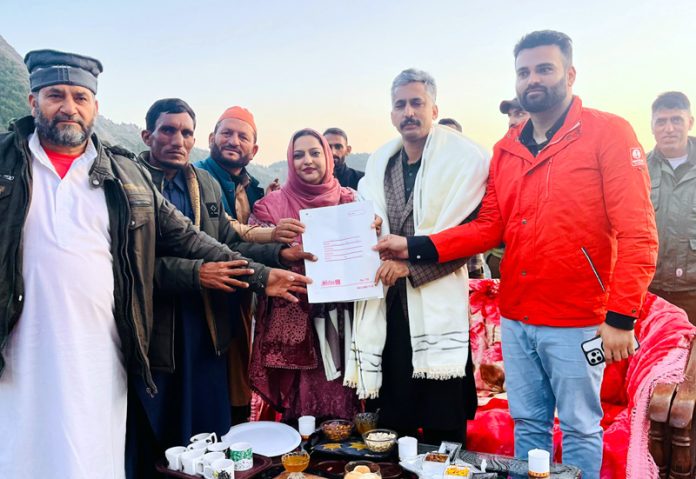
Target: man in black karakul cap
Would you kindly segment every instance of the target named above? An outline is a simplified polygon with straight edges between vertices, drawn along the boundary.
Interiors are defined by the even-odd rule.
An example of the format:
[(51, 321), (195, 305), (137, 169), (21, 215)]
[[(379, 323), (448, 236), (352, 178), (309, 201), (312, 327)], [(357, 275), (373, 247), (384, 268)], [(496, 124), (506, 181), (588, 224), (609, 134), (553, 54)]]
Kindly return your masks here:
[[(30, 115), (11, 123), (9, 132), (0, 134), (0, 362), (0, 437), (5, 438), (0, 453), (1, 477), (124, 478), (127, 372), (141, 375), (151, 396), (158, 392), (152, 381), (149, 344), (172, 342), (169, 334), (152, 336), (152, 294), (156, 254), (212, 261), (248, 260), (199, 231), (174, 206), (164, 200), (130, 152), (101, 142), (92, 130), (98, 107), (95, 95), (102, 64), (94, 58), (51, 50), (30, 51), (24, 59), (30, 74)], [(295, 300), (289, 291), (304, 292), (305, 277), (249, 261), (250, 275), (236, 277), (252, 290)], [(172, 369), (166, 358), (155, 358), (159, 367)]]
[(516, 98), (509, 100), (504, 100), (500, 103), (499, 108), (500, 112), (508, 116), (508, 126), (513, 127), (526, 121), (529, 117), (529, 113), (525, 111)]

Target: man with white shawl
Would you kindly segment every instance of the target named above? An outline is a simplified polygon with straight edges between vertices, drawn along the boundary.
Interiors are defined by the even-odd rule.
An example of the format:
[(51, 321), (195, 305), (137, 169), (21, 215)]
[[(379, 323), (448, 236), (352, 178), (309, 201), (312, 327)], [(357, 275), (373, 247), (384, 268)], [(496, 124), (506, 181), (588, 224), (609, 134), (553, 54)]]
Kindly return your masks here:
[[(425, 440), (434, 444), (444, 439), (464, 442), (466, 435), (466, 419), (472, 418), (476, 408), (476, 394), (470, 357), (468, 313), (468, 278), (465, 259), (442, 264), (436, 262), (413, 265), (403, 261), (385, 258), (375, 277), (387, 288), (385, 299), (356, 303), (353, 345), (345, 382), (356, 388), (360, 398), (375, 399), (374, 407), (381, 407), (380, 423), (402, 434), (414, 435), (419, 428), (423, 428)], [(474, 214), (484, 194), (489, 162), (489, 155), (473, 142), (454, 130), (433, 124), (438, 112), (435, 81), (428, 73), (410, 68), (400, 73), (392, 83), (392, 122), (401, 136), (378, 149), (368, 160), (365, 176), (357, 187), (361, 197), (374, 202), (377, 214), (383, 219), (382, 234), (429, 234), (460, 224)]]

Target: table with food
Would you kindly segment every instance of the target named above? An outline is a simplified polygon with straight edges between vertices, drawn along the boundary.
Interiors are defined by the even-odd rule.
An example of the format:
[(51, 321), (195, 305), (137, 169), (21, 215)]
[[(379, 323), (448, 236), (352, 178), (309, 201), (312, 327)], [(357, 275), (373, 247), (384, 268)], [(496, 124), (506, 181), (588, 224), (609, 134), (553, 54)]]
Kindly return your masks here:
[(190, 444), (169, 448), (157, 469), (166, 476), (187, 479), (313, 479), (317, 478), (344, 479), (488, 479), (533, 477), (563, 479), (578, 479), (581, 471), (571, 466), (549, 463), (547, 454), (535, 459), (533, 472), (531, 458), (529, 462), (508, 457), (471, 452), (463, 449), (461, 443), (443, 442), (439, 445), (419, 444), (416, 438), (405, 436), (400, 438), (395, 431), (379, 428), (377, 413), (359, 413), (352, 422), (342, 419), (327, 420), (317, 426), (312, 416), (301, 417), (297, 429), (280, 422), (262, 421), (245, 423), (231, 427), (228, 433), (218, 438), (215, 434), (200, 433), (192, 437)]

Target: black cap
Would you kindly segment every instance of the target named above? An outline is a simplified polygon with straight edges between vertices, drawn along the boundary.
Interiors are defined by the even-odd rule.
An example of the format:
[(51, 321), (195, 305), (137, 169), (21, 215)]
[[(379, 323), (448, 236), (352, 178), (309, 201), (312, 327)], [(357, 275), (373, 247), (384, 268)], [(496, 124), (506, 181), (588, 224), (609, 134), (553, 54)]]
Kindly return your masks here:
[(505, 100), (501, 102), (499, 108), (501, 113), (506, 114), (508, 114), (511, 109), (516, 109), (523, 110), (523, 109), (519, 102), (516, 98), (509, 100)]
[(44, 87), (60, 84), (75, 85), (87, 88), (96, 94), (97, 90), (97, 77), (103, 70), (101, 62), (93, 58), (77, 54), (48, 50), (34, 50), (26, 54), (24, 61), (30, 74), (30, 90), (34, 92)]

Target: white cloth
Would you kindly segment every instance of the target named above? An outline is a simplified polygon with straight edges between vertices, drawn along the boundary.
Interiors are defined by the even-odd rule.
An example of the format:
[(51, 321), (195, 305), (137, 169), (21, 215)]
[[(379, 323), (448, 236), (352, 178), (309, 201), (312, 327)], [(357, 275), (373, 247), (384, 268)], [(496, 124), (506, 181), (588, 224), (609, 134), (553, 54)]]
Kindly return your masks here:
[(672, 169), (676, 170), (677, 167), (684, 163), (688, 160), (688, 155), (684, 155), (684, 156), (673, 158), (667, 158), (667, 160), (670, 164), (672, 168)]
[[(448, 127), (434, 126), (427, 138), (413, 192), (413, 215), (416, 235), (428, 235), (459, 224), (471, 214), (483, 198), (490, 160), (488, 153), (466, 137)], [(407, 280), (407, 296), (414, 376), (442, 380), (464, 376), (468, 353), (468, 275), (466, 269), (462, 269), (414, 289)], [(386, 338), (386, 300), (372, 300), (355, 303), (353, 343), (351, 361), (347, 366), (345, 384), (356, 388), (359, 398), (377, 398), (381, 384), (381, 356)], [(403, 147), (402, 139), (398, 138), (381, 147), (368, 160), (365, 175), (359, 184), (358, 190), (362, 199), (373, 200), (376, 212), (383, 219), (382, 235), (389, 234), (389, 229), (384, 184), (385, 173), (389, 159)]]
[(83, 155), (75, 160), (63, 180), (59, 178), (34, 133), (30, 139), (33, 174), (31, 202), (24, 229), (23, 275), (25, 284), (23, 312), (10, 336), (5, 352), (7, 363), (0, 381), (0, 478), (33, 478), (108, 479), (125, 477), (124, 463), (127, 383), (113, 312), (114, 302), (114, 286), (108, 216), (104, 190), (89, 184), (88, 173), (97, 154), (91, 142)]
[[(327, 326), (326, 322), (330, 321), (332, 326), (335, 330), (337, 335), (339, 335), (339, 321), (337, 309), (333, 309), (328, 312), (328, 317), (314, 317), (314, 324), (319, 344), (322, 361), (327, 381), (331, 381), (340, 378), (341, 374), (340, 368), (335, 364), (333, 352), (327, 339), (326, 330)], [(352, 323), (350, 313), (344, 309), (343, 334), (344, 338), (343, 342), (344, 352), (344, 365), (349, 359), (349, 354), (352, 342)]]

